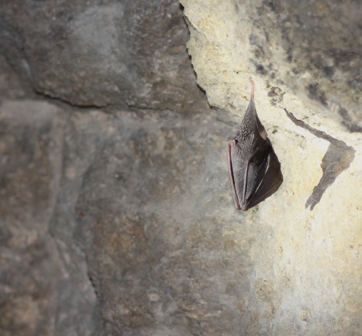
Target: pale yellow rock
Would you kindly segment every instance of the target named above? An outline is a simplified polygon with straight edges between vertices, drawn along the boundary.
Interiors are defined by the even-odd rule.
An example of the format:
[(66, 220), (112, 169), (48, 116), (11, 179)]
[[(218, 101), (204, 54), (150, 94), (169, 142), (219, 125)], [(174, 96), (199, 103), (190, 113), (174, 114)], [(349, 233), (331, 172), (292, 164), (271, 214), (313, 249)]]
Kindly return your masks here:
[[(249, 75), (253, 76), (256, 86), (255, 102), (259, 116), (266, 129), (282, 166), (284, 181), (280, 189), (266, 202), (256, 210), (251, 210), (247, 215), (251, 223), (264, 223), (265, 231), (258, 236), (249, 252), (254, 271), (250, 276), (250, 292), (245, 295), (258, 298), (243, 308), (244, 314), (258, 315), (258, 320), (245, 325), (245, 331), (260, 335), (327, 335), (334, 334), (353, 335), (362, 315), (362, 171), (362, 133), (350, 133), (343, 126), (337, 112), (340, 103), (333, 103), (333, 94), (327, 93), (328, 109), (295, 93), (275, 77), (274, 81), (256, 73), (251, 42), (252, 33), (257, 21), (251, 22), (250, 17), (256, 15), (258, 7), (263, 6), (260, 1), (252, 3), (239, 1), (182, 0), (191, 33), (188, 49), (201, 87), (205, 89), (210, 105), (242, 118), (248, 104), (250, 92)], [(318, 137), (306, 129), (295, 124), (287, 117), (284, 108), (311, 127), (351, 146), (355, 152), (351, 165), (338, 175), (332, 184), (328, 186), (313, 210), (306, 208), (306, 202), (323, 176), (322, 161), (331, 143), (327, 138)], [(262, 52), (272, 52), (281, 76), (288, 71), (283, 48), (270, 42), (270, 50)], [(246, 226), (239, 232), (224, 232), (224, 238), (241, 248), (245, 243)], [(319, 5), (318, 15), (326, 15), (326, 7)], [(303, 72), (304, 80), (312, 80), (312, 73)], [(274, 103), (270, 94), (272, 87), (276, 93)], [(327, 169), (333, 169), (334, 161)], [(275, 20), (275, 16), (271, 15), (270, 20)], [(336, 76), (342, 76), (337, 70)], [(337, 157), (335, 165), (339, 164)]]

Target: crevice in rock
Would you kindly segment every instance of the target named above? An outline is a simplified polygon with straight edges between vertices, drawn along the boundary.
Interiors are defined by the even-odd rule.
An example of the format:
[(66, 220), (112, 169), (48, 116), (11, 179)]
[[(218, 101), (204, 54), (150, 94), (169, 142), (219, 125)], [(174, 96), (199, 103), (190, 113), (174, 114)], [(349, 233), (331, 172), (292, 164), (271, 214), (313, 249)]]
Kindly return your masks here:
[[(65, 107), (76, 109), (80, 111), (95, 110), (105, 113), (110, 113), (121, 110), (126, 111), (138, 113), (145, 113), (147, 114), (156, 113), (160, 116), (167, 113), (174, 112), (180, 115), (184, 115), (177, 111), (173, 111), (169, 109), (162, 109), (156, 108), (149, 106), (140, 106), (124, 104), (115, 104), (93, 105), (91, 104), (87, 105), (81, 104), (77, 104), (68, 100), (64, 99), (60, 97), (53, 96), (38, 90), (34, 89), (35, 94), (38, 98), (51, 104), (59, 105), (64, 108)], [(192, 111), (193, 114), (198, 114), (198, 112)]]
[(61, 103), (73, 108), (84, 109), (105, 109), (115, 107), (123, 108), (127, 108), (127, 106), (122, 106), (118, 104), (108, 104), (100, 105), (88, 104), (90, 105), (84, 104), (78, 104), (71, 101), (57, 96), (53, 96), (37, 89), (33, 88), (34, 91), (37, 96), (43, 100), (47, 101), (51, 103)]
[(334, 183), (339, 174), (348, 168), (354, 159), (355, 150), (344, 142), (340, 140), (336, 139), (322, 131), (315, 129), (303, 121), (298, 119), (290, 112), (286, 109), (284, 109), (289, 118), (294, 124), (307, 130), (315, 136), (322, 139), (327, 140), (330, 144), (322, 160), (321, 165), (323, 172), (323, 174), (319, 182), (306, 202), (305, 207), (306, 208), (310, 207), (311, 211), (318, 204), (327, 188)]

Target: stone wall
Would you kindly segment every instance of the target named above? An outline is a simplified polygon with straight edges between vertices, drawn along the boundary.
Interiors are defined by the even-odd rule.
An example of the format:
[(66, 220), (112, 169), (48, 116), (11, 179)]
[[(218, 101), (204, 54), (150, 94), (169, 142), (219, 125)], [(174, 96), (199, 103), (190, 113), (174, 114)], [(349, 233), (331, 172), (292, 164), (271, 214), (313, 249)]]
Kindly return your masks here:
[[(290, 1), (193, 0), (171, 1), (62, 0), (56, 3), (29, 0), (1, 2), (0, 10), (0, 335), (74, 335), (175, 336), (200, 335), (360, 335), (362, 307), (361, 291), (362, 197), (359, 191), (361, 182), (361, 75), (362, 49), (360, 20), (362, 8), (357, 2), (322, 1), (297, 3)], [(249, 76), (254, 77), (256, 108), (281, 164), (284, 182), (275, 194), (246, 212), (236, 211), (228, 177), (226, 144), (235, 134), (250, 98)]]
[[(188, 47), (200, 86), (205, 90), (210, 104), (218, 109), (219, 118), (228, 124), (241, 118), (248, 102), (250, 87), (248, 77), (252, 75), (256, 83), (256, 107), (281, 163), (285, 181), (276, 194), (246, 214), (242, 214), (242, 228), (248, 230), (243, 221), (250, 221), (260, 231), (248, 248), (253, 270), (247, 275), (250, 286), (244, 296), (245, 312), (250, 318), (243, 326), (243, 335), (359, 335), (361, 331), (361, 260), (359, 256), (362, 243), (361, 227), (362, 219), (360, 186), (362, 181), (361, 164), (361, 80), (362, 45), (360, 19), (362, 15), (362, 6), (356, 2), (315, 1), (234, 1), (182, 0), (191, 36)], [(236, 240), (237, 245), (243, 245), (242, 240)], [(230, 330), (225, 334), (237, 334)]]

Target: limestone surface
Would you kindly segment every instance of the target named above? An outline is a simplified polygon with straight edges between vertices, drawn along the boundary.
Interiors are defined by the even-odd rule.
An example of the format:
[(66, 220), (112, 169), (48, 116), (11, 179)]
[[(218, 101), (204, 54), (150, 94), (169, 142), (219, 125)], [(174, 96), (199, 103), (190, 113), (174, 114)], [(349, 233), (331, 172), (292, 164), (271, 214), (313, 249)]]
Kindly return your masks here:
[(253, 76), (257, 88), (255, 101), (259, 116), (267, 131), (282, 165), (284, 183), (276, 194), (259, 206), (258, 210), (246, 213), (246, 218), (261, 229), (248, 251), (253, 267), (249, 275), (250, 286), (245, 295), (254, 297), (255, 301), (247, 301), (245, 311), (251, 318), (243, 324), (243, 335), (303, 335), (360, 334), (361, 324), (359, 317), (362, 313), (360, 249), (362, 245), (361, 222), (362, 218), (360, 185), (362, 181), (361, 88), (357, 83), (361, 82), (362, 47), (359, 20), (362, 8), (357, 2), (309, 1), (297, 4), (293, 1), (234, 1), (182, 0), (191, 36), (188, 47), (200, 86), (205, 90), (210, 104), (218, 109), (218, 118), (230, 124), (240, 121), (248, 103), (250, 87), (248, 76)]
[[(362, 141), (360, 115), (360, 4), (352, 1), (247, 1), (181, 0), (191, 37), (187, 45), (199, 83), (213, 108), (209, 109), (196, 81), (186, 50), (187, 28), (182, 19), (183, 13), (177, 1), (86, 0), (50, 2), (27, 0), (0, 2), (0, 336), (86, 335), (107, 336), (229, 336), (251, 335), (270, 336), (361, 335), (362, 297), (362, 208)], [(255, 104), (281, 165), (285, 182), (275, 194), (246, 212), (235, 210), (227, 166), (227, 141), (234, 136), (248, 104), (250, 93), (249, 75), (256, 81)]]

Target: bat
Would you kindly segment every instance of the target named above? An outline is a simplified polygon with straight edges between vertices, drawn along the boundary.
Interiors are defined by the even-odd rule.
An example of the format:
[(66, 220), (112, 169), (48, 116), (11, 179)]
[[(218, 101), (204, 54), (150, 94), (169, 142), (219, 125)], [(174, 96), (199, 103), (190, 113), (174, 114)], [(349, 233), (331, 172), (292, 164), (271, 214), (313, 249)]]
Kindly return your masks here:
[(281, 170), (280, 164), (265, 130), (258, 117), (255, 106), (254, 100), (255, 84), (250, 76), (250, 80), (252, 88), (250, 101), (244, 117), (242, 121), (239, 129), (233, 140), (228, 142), (228, 160), (229, 172), (237, 210), (245, 211), (263, 201), (277, 191), (283, 181), (283, 176)]

